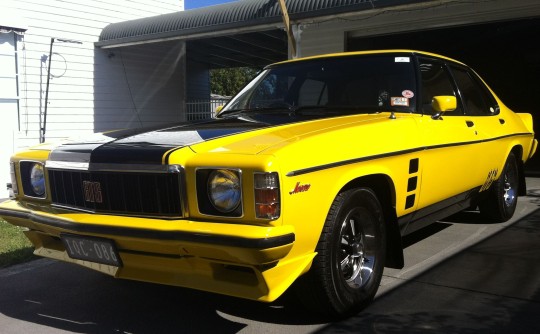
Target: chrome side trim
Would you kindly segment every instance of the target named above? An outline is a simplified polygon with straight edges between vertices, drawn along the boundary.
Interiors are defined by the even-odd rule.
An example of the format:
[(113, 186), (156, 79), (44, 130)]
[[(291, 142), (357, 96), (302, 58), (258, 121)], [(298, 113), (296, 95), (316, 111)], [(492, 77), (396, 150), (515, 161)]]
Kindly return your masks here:
[(45, 167), (48, 169), (58, 169), (79, 170), (88, 170), (89, 166), (89, 163), (74, 162), (54, 161), (46, 161)]
[(95, 163), (69, 162), (64, 161), (47, 161), (45, 167), (49, 169), (74, 170), (108, 172), (133, 172), (164, 173), (172, 173), (179, 172), (183, 167), (179, 165), (161, 165), (139, 164), (117, 164)]

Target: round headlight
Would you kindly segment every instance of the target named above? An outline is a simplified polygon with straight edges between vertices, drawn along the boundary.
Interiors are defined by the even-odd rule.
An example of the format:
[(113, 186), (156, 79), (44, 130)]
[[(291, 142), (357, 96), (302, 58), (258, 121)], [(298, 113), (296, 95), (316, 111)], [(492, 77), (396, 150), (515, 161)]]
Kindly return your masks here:
[(33, 191), (35, 195), (39, 196), (43, 196), (45, 193), (45, 184), (44, 169), (42, 164), (36, 163), (31, 167), (30, 176), (30, 183)]
[(238, 175), (235, 171), (229, 170), (215, 170), (210, 173), (208, 181), (208, 195), (213, 206), (219, 211), (223, 213), (228, 213), (233, 211), (237, 208), (241, 201), (241, 193), (240, 180)]

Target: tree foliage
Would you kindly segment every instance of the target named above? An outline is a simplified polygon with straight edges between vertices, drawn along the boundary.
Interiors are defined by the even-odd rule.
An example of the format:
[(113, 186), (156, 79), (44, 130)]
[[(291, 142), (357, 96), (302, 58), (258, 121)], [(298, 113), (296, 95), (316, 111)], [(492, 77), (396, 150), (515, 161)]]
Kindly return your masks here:
[(247, 67), (240, 67), (238, 68), (230, 68), (214, 69), (210, 71), (210, 77), (211, 93), (226, 96), (231, 96), (235, 94), (259, 72), (259, 69)]

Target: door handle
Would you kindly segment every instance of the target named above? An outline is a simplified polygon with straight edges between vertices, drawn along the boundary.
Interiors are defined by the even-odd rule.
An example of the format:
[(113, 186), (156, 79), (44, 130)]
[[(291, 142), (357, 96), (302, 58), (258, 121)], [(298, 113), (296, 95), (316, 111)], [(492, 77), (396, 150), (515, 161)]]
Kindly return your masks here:
[(474, 126), (474, 122), (472, 121), (466, 121), (467, 126), (469, 127), (473, 127)]

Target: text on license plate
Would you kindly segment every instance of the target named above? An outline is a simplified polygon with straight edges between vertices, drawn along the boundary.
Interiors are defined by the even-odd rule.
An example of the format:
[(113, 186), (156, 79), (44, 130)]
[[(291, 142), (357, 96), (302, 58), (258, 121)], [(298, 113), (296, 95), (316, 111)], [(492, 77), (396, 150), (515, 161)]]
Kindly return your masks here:
[(68, 254), (71, 258), (83, 260), (120, 267), (121, 265), (121, 261), (114, 243), (112, 240), (89, 237), (84, 237), (62, 234), (61, 238)]

